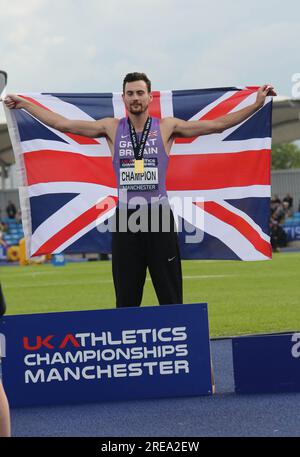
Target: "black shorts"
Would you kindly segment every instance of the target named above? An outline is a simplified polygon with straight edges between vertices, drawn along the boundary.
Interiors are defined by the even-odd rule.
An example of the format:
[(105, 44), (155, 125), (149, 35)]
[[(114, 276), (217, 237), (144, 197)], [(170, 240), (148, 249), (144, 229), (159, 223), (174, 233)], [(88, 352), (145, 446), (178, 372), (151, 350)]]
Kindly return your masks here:
[[(182, 276), (180, 255), (175, 221), (171, 209), (159, 211), (159, 220), (149, 205), (144, 211), (148, 212), (148, 222), (140, 225), (140, 230), (132, 226), (132, 220), (131, 216), (135, 217), (135, 210), (128, 210), (124, 220), (124, 211), (117, 208), (115, 216), (115, 224), (112, 236), (112, 263), (113, 277), (116, 295), (116, 307), (136, 307), (141, 304), (144, 284), (148, 267), (155, 290), (159, 304), (181, 304), (183, 300), (182, 293)], [(127, 221), (127, 230), (123, 231)]]

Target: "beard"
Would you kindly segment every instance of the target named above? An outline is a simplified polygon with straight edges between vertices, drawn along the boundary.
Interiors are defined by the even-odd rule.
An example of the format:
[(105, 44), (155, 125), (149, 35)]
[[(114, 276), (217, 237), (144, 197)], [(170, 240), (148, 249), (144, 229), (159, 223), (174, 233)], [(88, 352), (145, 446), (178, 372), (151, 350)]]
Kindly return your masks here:
[(143, 106), (143, 105), (139, 103), (137, 104), (131, 104), (129, 107), (129, 112), (132, 114), (137, 115), (142, 114), (147, 110), (148, 106)]

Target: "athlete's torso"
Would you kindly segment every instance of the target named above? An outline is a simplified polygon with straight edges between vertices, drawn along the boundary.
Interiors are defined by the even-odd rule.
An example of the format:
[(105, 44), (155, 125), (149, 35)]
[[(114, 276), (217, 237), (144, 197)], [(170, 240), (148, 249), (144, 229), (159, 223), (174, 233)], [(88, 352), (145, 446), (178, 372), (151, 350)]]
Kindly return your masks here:
[[(155, 201), (162, 200), (167, 198), (166, 185), (166, 174), (169, 157), (166, 153), (160, 127), (160, 120), (157, 118), (152, 118), (151, 126), (144, 151), (144, 173), (135, 174), (134, 169), (134, 152), (132, 146), (129, 127), (127, 118), (122, 118), (119, 123), (117, 128), (114, 145), (113, 165), (117, 180), (118, 186), (119, 199), (127, 193), (127, 200), (131, 200), (135, 197), (142, 197), (145, 203), (149, 204)], [(142, 133), (137, 134), (139, 141)]]

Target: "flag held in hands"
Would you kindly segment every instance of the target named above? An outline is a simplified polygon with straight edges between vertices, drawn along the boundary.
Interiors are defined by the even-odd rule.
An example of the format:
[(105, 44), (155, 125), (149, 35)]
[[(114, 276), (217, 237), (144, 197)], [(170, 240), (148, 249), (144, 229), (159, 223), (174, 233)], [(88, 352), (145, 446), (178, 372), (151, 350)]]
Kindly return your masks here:
[[(263, 260), (271, 258), (272, 253), (269, 232), (271, 126), (272, 98), (267, 96), (264, 106), (244, 122), (221, 133), (191, 138), (177, 138), (172, 147), (167, 175), (167, 190), (176, 217), (181, 228), (179, 235), (182, 259), (218, 259)], [(20, 194), (23, 225), (29, 256), (35, 256), (50, 253), (111, 252), (111, 232), (103, 229), (113, 215), (117, 204), (117, 190), (108, 143), (105, 138), (89, 138), (57, 131), (45, 125), (23, 110), (6, 110), (8, 125), (20, 178)], [(242, 89), (230, 88), (153, 92), (154, 98), (150, 108), (150, 115), (158, 117), (172, 116), (186, 120), (209, 120), (240, 109), (254, 102), (258, 88), (252, 87)], [(93, 120), (109, 117), (121, 118), (127, 115), (120, 93), (89, 94), (53, 93), (19, 94), (28, 98), (35, 103), (71, 119)], [(192, 205), (194, 211), (186, 211), (186, 205)], [(200, 218), (191, 217), (197, 211)], [(199, 232), (202, 236), (198, 242), (196, 236)]]

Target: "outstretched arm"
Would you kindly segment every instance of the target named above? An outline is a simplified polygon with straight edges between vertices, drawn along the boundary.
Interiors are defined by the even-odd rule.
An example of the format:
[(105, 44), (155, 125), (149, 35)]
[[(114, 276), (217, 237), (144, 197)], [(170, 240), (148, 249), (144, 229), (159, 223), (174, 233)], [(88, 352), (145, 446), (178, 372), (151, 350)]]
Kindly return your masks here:
[(258, 91), (255, 103), (235, 112), (217, 118), (213, 120), (193, 121), (185, 121), (180, 119), (174, 118), (172, 122), (173, 129), (172, 134), (176, 137), (195, 137), (197, 136), (215, 133), (219, 133), (244, 121), (264, 105), (265, 99), (267, 95), (276, 95), (271, 85), (263, 85)]
[(45, 124), (59, 131), (69, 133), (81, 135), (94, 138), (104, 136), (109, 136), (111, 125), (115, 120), (112, 118), (107, 118), (95, 121), (70, 120), (54, 112), (50, 111), (16, 95), (7, 95), (4, 102), (7, 107), (11, 109), (24, 109)]

